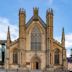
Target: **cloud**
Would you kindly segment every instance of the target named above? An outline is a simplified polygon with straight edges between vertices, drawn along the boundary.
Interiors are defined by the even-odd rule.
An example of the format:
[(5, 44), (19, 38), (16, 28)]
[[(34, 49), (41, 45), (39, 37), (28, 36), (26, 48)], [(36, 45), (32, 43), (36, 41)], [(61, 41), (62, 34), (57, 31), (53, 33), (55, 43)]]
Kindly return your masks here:
[(67, 48), (71, 48), (72, 46), (72, 33), (71, 33), (69, 34), (68, 34), (64, 37), (66, 37), (66, 46)]
[[(68, 33), (70, 34), (66, 34), (65, 37), (65, 46), (67, 50), (67, 57), (71, 56), (70, 55), (70, 50), (72, 47), (72, 33)], [(55, 39), (59, 41), (60, 43), (61, 41), (61, 37), (55, 37)]]
[[(72, 33), (68, 33), (70, 34), (66, 34), (65, 37), (65, 44), (66, 48), (68, 48), (72, 47)], [(56, 39), (60, 42), (61, 41), (61, 37), (55, 37), (55, 39)]]
[(66, 53), (67, 57), (70, 57), (70, 52), (67, 51), (67, 55)]
[(10, 27), (10, 31), (11, 37), (12, 40), (16, 39), (18, 36), (18, 29), (17, 24), (11, 24), (9, 19), (8, 18), (0, 17), (0, 40), (6, 40), (7, 36), (8, 25)]

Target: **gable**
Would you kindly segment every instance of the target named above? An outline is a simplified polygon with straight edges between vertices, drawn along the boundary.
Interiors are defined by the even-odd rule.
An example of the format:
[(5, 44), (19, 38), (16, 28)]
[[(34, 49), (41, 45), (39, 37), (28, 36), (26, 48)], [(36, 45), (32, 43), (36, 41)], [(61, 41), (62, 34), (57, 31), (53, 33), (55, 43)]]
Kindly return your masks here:
[(28, 27), (26, 30), (27, 33), (31, 33), (34, 28), (37, 27), (41, 33), (45, 33), (45, 28), (41, 25), (39, 21), (35, 21), (37, 22), (33, 21)]
[(44, 34), (46, 27), (46, 25), (42, 19), (38, 16), (38, 19), (34, 19), (33, 15), (26, 25), (27, 30), (26, 31), (28, 32), (34, 28), (36, 25), (38, 27), (42, 34), (43, 32)]
[(27, 29), (29, 25), (34, 21), (39, 21), (41, 23), (44, 28), (46, 28), (46, 25), (44, 21), (38, 16), (38, 19), (35, 20), (33, 15), (27, 23), (26, 24)]

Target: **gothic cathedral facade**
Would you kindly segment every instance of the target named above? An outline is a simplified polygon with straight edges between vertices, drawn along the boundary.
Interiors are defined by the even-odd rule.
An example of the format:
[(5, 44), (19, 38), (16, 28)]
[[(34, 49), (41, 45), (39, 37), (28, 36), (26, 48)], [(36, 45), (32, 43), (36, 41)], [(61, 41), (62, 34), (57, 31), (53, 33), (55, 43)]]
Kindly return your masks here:
[(54, 39), (53, 36), (53, 10), (51, 9), (47, 10), (46, 13), (46, 23), (43, 21), (39, 15), (38, 10), (38, 8), (33, 8), (33, 15), (30, 20), (26, 23), (26, 12), (22, 9), (19, 10), (19, 38), (17, 40), (13, 41), (11, 41), (9, 27), (8, 28), (7, 36), (6, 49), (5, 62), (5, 66), (4, 64), (5, 69), (12, 69), (23, 68), (27, 69), (26, 68), (30, 70), (43, 70), (48, 68), (52, 68), (55, 69), (61, 67), (67, 68), (66, 50), (65, 47), (65, 40), (64, 27), (62, 30), (62, 36), (61, 43)]

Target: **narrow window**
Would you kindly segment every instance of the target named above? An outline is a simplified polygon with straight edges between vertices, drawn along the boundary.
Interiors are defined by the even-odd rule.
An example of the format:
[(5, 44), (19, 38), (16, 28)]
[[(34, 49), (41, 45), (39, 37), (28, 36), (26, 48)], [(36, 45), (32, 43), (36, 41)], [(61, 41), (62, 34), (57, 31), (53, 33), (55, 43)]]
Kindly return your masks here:
[(18, 56), (17, 49), (13, 51), (13, 64), (18, 64)]
[(55, 65), (59, 65), (59, 49), (56, 49), (54, 55), (54, 59)]

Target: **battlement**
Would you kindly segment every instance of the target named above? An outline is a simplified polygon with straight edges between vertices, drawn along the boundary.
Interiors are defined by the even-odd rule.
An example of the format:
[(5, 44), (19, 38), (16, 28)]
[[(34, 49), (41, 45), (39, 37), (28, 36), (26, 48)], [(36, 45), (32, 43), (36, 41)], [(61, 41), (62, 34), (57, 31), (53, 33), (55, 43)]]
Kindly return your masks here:
[(26, 12), (24, 8), (20, 8), (19, 10), (19, 14), (26, 14)]
[(53, 15), (53, 10), (54, 9), (50, 8), (46, 11), (46, 15), (50, 14)]

